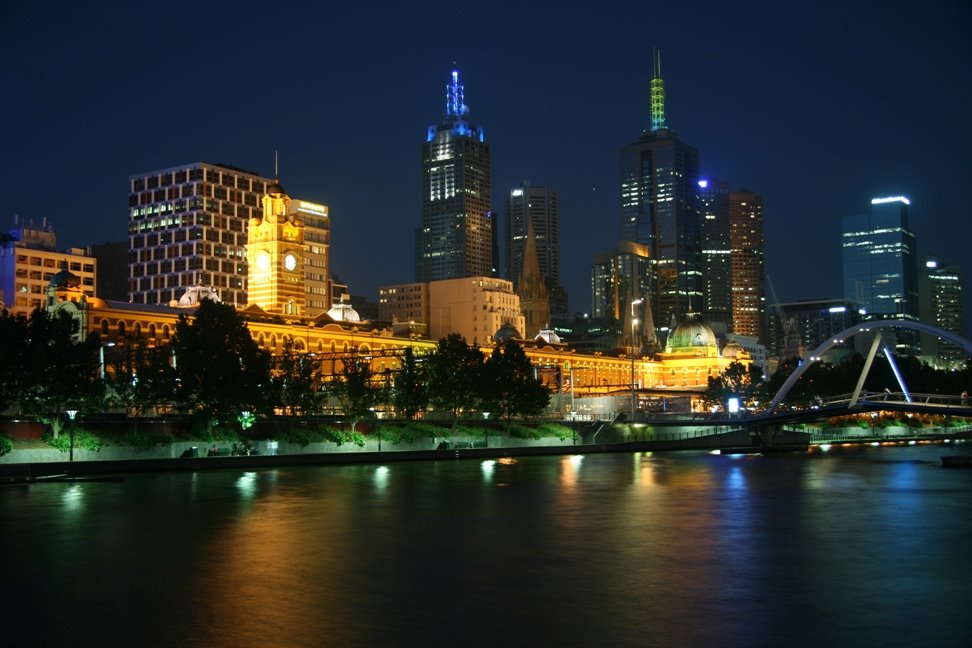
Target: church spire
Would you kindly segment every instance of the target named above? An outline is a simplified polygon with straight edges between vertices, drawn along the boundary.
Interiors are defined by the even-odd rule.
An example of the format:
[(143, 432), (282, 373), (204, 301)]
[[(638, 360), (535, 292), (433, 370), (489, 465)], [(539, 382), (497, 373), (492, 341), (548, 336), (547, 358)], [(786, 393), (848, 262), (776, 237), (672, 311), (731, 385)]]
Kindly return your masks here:
[(655, 131), (666, 128), (665, 121), (665, 94), (664, 83), (661, 72), (661, 58), (660, 51), (656, 49), (653, 52), (653, 73), (650, 85), (651, 121), (651, 130)]
[(546, 327), (550, 317), (549, 296), (545, 283), (544, 277), (541, 272), (532, 222), (528, 221), (527, 238), (525, 245), (522, 270), (517, 288), (517, 293), (520, 298), (521, 310), (525, 318), (526, 330), (525, 338), (529, 338)]

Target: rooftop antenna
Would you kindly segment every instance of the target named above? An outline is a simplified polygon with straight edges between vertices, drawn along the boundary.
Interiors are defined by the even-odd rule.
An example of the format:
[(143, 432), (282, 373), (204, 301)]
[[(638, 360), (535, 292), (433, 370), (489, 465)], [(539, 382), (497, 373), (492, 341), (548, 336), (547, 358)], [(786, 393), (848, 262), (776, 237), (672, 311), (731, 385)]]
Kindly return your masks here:
[(651, 130), (656, 131), (666, 128), (665, 123), (665, 94), (664, 83), (661, 72), (661, 59), (660, 50), (653, 48), (653, 73), (650, 85), (651, 125)]
[(279, 181), (279, 166), (278, 153), (279, 153), (278, 149), (275, 149), (275, 179)]
[(447, 87), (446, 117), (462, 117), (467, 110), (464, 104), (463, 91), (463, 85), (459, 83), (458, 70), (454, 67), (451, 73), (451, 80)]

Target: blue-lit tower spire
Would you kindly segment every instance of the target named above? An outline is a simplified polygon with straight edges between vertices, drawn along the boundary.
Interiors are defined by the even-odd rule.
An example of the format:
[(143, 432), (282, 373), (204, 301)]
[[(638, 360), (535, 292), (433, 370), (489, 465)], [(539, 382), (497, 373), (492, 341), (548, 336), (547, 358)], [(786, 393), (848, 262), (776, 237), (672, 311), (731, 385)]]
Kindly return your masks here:
[(468, 112), (468, 108), (464, 103), (464, 93), (463, 86), (459, 81), (459, 74), (458, 70), (453, 70), (451, 74), (451, 81), (446, 87), (446, 96), (447, 98), (445, 116), (447, 120), (452, 119), (460, 119)]
[(650, 84), (651, 124), (651, 130), (656, 131), (665, 128), (665, 96), (664, 81), (661, 74), (661, 63), (660, 50), (654, 50), (653, 75)]

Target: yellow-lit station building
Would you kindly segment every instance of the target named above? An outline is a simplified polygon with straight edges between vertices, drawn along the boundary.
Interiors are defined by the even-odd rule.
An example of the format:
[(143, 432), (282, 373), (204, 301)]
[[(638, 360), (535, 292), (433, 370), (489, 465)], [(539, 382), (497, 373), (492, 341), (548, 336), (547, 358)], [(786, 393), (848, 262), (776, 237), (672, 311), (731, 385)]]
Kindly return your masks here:
[[(249, 305), (239, 310), (257, 344), (274, 355), (280, 355), (288, 339), (297, 352), (312, 355), (319, 364), (324, 378), (341, 369), (341, 356), (355, 350), (361, 357), (370, 357), (374, 374), (387, 380), (398, 367), (402, 351), (409, 346), (421, 355), (435, 348), (436, 341), (418, 333), (422, 323), (405, 326), (362, 321), (351, 306), (338, 302), (326, 313), (312, 317), (307, 315), (302, 271), (306, 247), (300, 222), (287, 207), (289, 199), (277, 182), (263, 199), (263, 216), (250, 218), (247, 245)], [(516, 326), (506, 324), (489, 336), (477, 337), (476, 343), (486, 352), (511, 337), (519, 341), (537, 370), (537, 375), (553, 391), (551, 410), (566, 414), (585, 413), (600, 417), (630, 409), (632, 384), (638, 392), (639, 409), (651, 409), (660, 401), (682, 410), (700, 408), (697, 396), (707, 387), (709, 377), (718, 375), (734, 360), (749, 364), (748, 354), (731, 344), (720, 350), (712, 330), (691, 316), (669, 335), (667, 349), (653, 357), (633, 357), (625, 348), (614, 354), (578, 354), (551, 331), (543, 331), (534, 339), (522, 340)], [(98, 332), (104, 344), (123, 347), (136, 341), (151, 346), (169, 343), (179, 316), (191, 311), (202, 298), (219, 299), (214, 290), (204, 287), (190, 288), (179, 302), (168, 306), (106, 301), (85, 292), (77, 275), (65, 270), (53, 276), (47, 295), (47, 308), (68, 310), (82, 322), (81, 335)], [(519, 314), (512, 322), (523, 322)]]

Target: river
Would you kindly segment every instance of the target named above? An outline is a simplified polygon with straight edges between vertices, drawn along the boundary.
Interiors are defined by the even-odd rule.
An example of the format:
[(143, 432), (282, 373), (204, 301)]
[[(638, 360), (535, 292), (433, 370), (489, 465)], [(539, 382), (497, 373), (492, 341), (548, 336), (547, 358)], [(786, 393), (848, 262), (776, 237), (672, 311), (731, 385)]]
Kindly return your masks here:
[(942, 469), (940, 455), (963, 453), (963, 447), (920, 446), (835, 448), (828, 452), (735, 456), (684, 452), (517, 458), (128, 475), (123, 482), (54, 483), (0, 487), (4, 635), (37, 645), (260, 646), (972, 646), (972, 469)]

